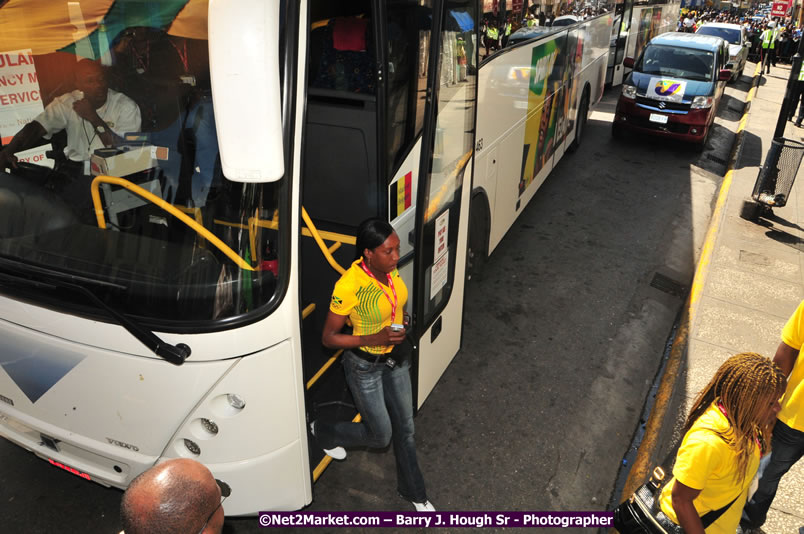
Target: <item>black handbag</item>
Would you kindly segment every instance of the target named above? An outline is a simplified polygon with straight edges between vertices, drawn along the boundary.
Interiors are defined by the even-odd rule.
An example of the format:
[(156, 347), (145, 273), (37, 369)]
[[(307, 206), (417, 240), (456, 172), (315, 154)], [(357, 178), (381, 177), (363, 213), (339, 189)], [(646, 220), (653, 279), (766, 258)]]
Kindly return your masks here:
[[(661, 510), (658, 499), (666, 479), (670, 480), (661, 467), (656, 467), (648, 482), (639, 487), (633, 495), (614, 509), (613, 525), (620, 534), (684, 534), (683, 528), (672, 521)], [(736, 496), (731, 502), (719, 509), (710, 511), (703, 515), (701, 519), (704, 529), (708, 528), (728, 510), (737, 499)]]

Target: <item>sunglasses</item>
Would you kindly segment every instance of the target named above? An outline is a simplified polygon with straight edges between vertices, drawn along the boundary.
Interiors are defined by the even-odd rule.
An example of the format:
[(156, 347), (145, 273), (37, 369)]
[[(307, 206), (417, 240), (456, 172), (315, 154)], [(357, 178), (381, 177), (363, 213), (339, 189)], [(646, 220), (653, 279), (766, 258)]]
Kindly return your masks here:
[(217, 479), (214, 479), (220, 490), (221, 498), (220, 502), (216, 508), (210, 513), (200, 530), (198, 534), (203, 534), (203, 533), (212, 517), (218, 510), (226, 499), (231, 493), (231, 489), (229, 485), (222, 481)]

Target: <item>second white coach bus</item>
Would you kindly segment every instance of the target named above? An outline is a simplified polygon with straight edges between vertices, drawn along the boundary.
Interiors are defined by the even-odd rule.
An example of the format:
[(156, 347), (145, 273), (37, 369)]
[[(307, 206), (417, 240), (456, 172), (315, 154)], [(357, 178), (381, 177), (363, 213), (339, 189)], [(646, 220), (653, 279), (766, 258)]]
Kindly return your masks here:
[[(56, 466), (103, 485), (125, 488), (136, 475), (158, 462), (177, 457), (197, 458), (231, 487), (227, 515), (298, 509), (313, 501), (313, 483), (327, 463), (311, 444), (307, 422), (322, 413), (341, 418), (356, 418), (336, 354), (320, 345), (320, 336), (333, 284), (354, 256), (354, 231), (363, 218), (386, 217), (403, 241), (399, 268), (411, 292), (414, 402), (420, 408), (460, 348), (466, 267), (492, 251), (563, 155), (581, 141), (587, 114), (602, 96), (613, 16), (608, 13), (523, 43), (478, 63), (478, 3), (474, 0), (209, 0), (48, 1), (12, 0), (0, 3), (0, 131), (5, 169), (0, 176), (0, 435)], [(87, 64), (90, 59), (102, 75), (75, 77)], [(106, 147), (109, 129), (120, 138)]]

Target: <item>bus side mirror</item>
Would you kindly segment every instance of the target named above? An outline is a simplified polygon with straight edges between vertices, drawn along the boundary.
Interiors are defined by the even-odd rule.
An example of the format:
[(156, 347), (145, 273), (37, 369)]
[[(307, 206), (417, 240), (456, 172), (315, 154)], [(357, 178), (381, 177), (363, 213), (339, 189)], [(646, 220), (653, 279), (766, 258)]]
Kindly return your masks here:
[(626, 57), (623, 61), (623, 65), (628, 68), (632, 68), (633, 69), (635, 62), (634, 58), (630, 57)]
[(209, 52), (210, 73), (216, 124), (223, 174), (230, 180), (239, 182), (262, 183), (277, 181), (284, 176), (284, 158), (279, 69), (279, 34), (280, 0), (210, 0), (208, 14)]

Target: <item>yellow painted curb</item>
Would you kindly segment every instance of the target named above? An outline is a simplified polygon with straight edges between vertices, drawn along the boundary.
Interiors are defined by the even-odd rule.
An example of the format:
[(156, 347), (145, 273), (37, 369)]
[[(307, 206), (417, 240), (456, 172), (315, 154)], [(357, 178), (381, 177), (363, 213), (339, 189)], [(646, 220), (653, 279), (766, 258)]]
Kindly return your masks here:
[(746, 104), (743, 116), (738, 126), (727, 171), (722, 182), (690, 290), (676, 335), (672, 344), (668, 361), (655, 397), (655, 401), (645, 427), (644, 437), (625, 484), (620, 502), (631, 496), (640, 485), (647, 480), (649, 473), (653, 466), (651, 460), (658, 444), (657, 440), (673, 393), (688, 340), (690, 325), (695, 317), (699, 301), (712, 256), (715, 241), (723, 215), (723, 209), (731, 187), (733, 171), (742, 139), (742, 133), (746, 125), (750, 108), (750, 103), (757, 90), (761, 69), (761, 63), (755, 70), (751, 88), (746, 99)]

